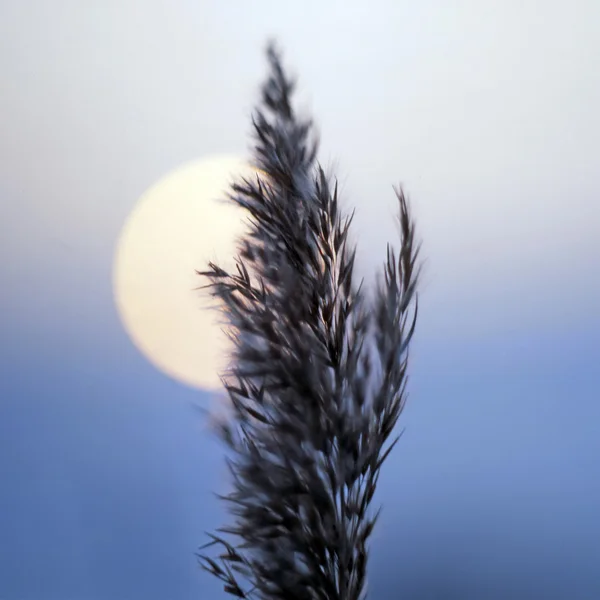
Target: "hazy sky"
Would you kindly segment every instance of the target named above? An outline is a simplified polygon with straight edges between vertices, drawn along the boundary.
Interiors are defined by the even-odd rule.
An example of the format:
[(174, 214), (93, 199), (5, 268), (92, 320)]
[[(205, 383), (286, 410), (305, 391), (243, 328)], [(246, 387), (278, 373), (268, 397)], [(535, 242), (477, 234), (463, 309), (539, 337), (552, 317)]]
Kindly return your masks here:
[(278, 38), (291, 71), (299, 76), (298, 105), (314, 113), (322, 138), (320, 160), (337, 171), (347, 207), (355, 206), (361, 270), (369, 279), (384, 257), (385, 242), (395, 241), (393, 185), (402, 181), (413, 202), (427, 262), (404, 435), (383, 473), (379, 498), (385, 505), (381, 524), (373, 539), (371, 598), (600, 598), (599, 370), (600, 288), (596, 262), (600, 251), (599, 159), (600, 123), (600, 2), (518, 1), (322, 2), (104, 0), (100, 2), (4, 0), (0, 5), (0, 203), (3, 215), (0, 225), (0, 600), (211, 599), (225, 597), (211, 577), (198, 571), (192, 554), (224, 517), (212, 494), (226, 486), (219, 447), (207, 434), (192, 404), (206, 404), (207, 394), (182, 387), (154, 370), (131, 344), (118, 321), (110, 285), (114, 247), (122, 225), (141, 193), (175, 167), (202, 156), (247, 152), (251, 109), (265, 71), (263, 48), (269, 35)]

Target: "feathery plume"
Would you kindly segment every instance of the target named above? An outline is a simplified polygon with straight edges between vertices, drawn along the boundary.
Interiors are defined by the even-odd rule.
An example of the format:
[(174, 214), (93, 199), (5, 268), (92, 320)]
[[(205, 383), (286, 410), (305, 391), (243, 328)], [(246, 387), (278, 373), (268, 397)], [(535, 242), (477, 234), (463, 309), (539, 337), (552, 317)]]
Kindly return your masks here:
[(355, 249), (347, 239), (353, 215), (343, 215), (338, 202), (337, 184), (330, 181), (316, 161), (318, 144), (311, 121), (298, 116), (290, 103), (295, 84), (284, 72), (277, 49), (268, 46), (269, 76), (262, 88), (261, 104), (254, 116), (254, 165), (261, 173), (254, 179), (243, 179), (232, 186), (229, 199), (248, 213), (248, 231), (239, 241), (236, 271), (229, 273), (213, 263), (202, 273), (229, 324), (233, 343), (230, 366), (221, 379), (231, 404), (230, 418), (219, 421), (219, 433), (230, 454), (227, 460), (233, 484), (231, 493), (220, 498), (226, 502), (233, 522), (217, 531), (204, 548), (215, 545), (223, 550), (216, 559), (199, 553), (200, 564), (223, 582), (225, 591), (239, 598), (302, 600), (358, 600), (365, 597), (368, 543), (379, 513), (371, 508), (382, 464), (399, 438), (390, 439), (406, 400), (408, 348), (415, 328), (418, 245), (408, 203), (401, 189), (397, 190), (401, 243), (398, 256), (390, 246), (372, 304), (367, 305), (362, 286), (354, 280)]

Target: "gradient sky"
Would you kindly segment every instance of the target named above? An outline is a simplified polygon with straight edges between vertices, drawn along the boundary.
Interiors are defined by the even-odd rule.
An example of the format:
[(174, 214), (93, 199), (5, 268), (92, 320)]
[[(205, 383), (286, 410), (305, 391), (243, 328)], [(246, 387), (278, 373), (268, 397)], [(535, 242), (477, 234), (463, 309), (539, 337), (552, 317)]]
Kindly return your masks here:
[(225, 597), (214, 580), (197, 569), (193, 553), (224, 517), (211, 492), (227, 489), (221, 452), (193, 405), (206, 405), (208, 394), (186, 388), (155, 371), (130, 343), (118, 320), (111, 289), (113, 252), (120, 229), (139, 196), (166, 173), (191, 160), (220, 153), (244, 154), (248, 147), (249, 115), (266, 68), (262, 50), (268, 36), (275, 35), (285, 51), (285, 62), (300, 78), (298, 104), (314, 113), (322, 136), (321, 161), (336, 170), (347, 207), (355, 206), (360, 271), (369, 279), (383, 260), (386, 241), (395, 241), (393, 184), (402, 182), (412, 199), (427, 261), (403, 437), (384, 469), (378, 495), (385, 509), (372, 543), (371, 598), (451, 599), (540, 598), (588, 599), (600, 597), (600, 397), (600, 280), (596, 264), (600, 248), (599, 160), (600, 122), (600, 3), (520, 0), (321, 2), (133, 0), (4, 0), (0, 5), (0, 206), (0, 600), (209, 600)]

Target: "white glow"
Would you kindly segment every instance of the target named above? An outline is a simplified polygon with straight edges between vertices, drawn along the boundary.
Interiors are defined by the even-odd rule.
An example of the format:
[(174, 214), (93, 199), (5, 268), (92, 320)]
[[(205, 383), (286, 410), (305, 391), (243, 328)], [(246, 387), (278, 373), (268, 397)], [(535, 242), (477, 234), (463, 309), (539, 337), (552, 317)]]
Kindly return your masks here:
[(205, 290), (198, 291), (194, 289), (208, 282), (196, 274), (195, 270), (205, 270), (210, 259), (225, 268), (232, 268), (236, 240), (243, 229), (242, 210), (223, 201), (229, 184), (240, 175), (251, 175), (252, 169), (236, 157), (217, 157), (188, 164), (168, 175), (153, 186), (141, 197), (125, 225), (117, 247), (114, 269), (114, 294), (119, 313), (125, 328), (135, 345), (150, 362), (163, 372), (177, 380), (195, 387), (217, 389), (221, 386), (217, 375), (225, 364), (228, 341), (217, 321), (219, 314), (208, 308), (216, 303)]

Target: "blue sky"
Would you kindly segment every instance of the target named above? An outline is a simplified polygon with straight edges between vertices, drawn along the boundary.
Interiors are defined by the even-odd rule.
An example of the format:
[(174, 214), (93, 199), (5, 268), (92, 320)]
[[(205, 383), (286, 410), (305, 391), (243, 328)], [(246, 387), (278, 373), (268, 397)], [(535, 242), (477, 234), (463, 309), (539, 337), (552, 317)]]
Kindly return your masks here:
[(222, 153), (244, 154), (256, 87), (265, 73), (261, 50), (268, 34), (279, 36), (289, 66), (300, 76), (300, 105), (313, 110), (323, 137), (321, 160), (336, 167), (347, 206), (355, 206), (360, 270), (369, 279), (382, 260), (386, 241), (394, 240), (392, 184), (402, 181), (413, 200), (426, 259), (421, 318), (413, 355), (409, 405), (402, 419), (405, 434), (384, 469), (378, 495), (385, 509), (372, 543), (371, 598), (591, 598), (600, 595), (600, 480), (597, 476), (599, 404), (600, 285), (596, 276), (600, 223), (597, 144), (600, 134), (599, 44), (593, 31), (600, 9), (596, 2), (423, 2), (417, 7), (401, 2), (303, 4), (293, 7), (263, 0), (253, 3), (109, 1), (98, 3), (9, 1), (0, 7), (0, 62), (7, 84), (0, 98), (0, 202), (3, 209), (0, 264), (0, 599), (210, 599), (224, 597), (215, 581), (198, 570), (192, 553), (224, 516), (212, 493), (227, 486), (219, 446), (207, 433), (194, 405), (206, 405), (208, 393), (183, 387), (155, 370), (134, 348), (118, 321), (111, 286), (114, 247), (123, 223), (140, 194), (164, 175), (189, 160)]

